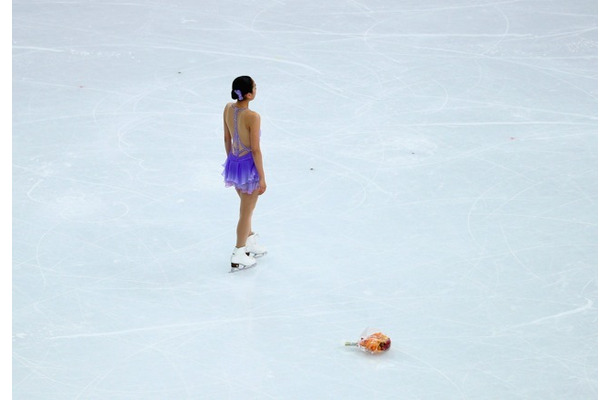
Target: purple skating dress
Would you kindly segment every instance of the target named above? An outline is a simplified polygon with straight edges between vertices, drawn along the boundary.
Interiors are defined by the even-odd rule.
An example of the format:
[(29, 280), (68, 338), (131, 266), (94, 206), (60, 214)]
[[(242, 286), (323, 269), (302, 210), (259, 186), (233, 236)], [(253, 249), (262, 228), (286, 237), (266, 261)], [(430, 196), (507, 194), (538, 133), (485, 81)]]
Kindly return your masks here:
[(238, 131), (238, 114), (246, 108), (240, 108), (230, 105), (234, 111), (234, 131), (232, 139), (232, 144), (231, 151), (223, 165), (224, 169), (223, 174), (226, 187), (234, 187), (238, 190), (244, 193), (252, 194), (255, 190), (259, 188), (259, 175), (253, 160), (251, 149), (243, 144), (240, 139)]

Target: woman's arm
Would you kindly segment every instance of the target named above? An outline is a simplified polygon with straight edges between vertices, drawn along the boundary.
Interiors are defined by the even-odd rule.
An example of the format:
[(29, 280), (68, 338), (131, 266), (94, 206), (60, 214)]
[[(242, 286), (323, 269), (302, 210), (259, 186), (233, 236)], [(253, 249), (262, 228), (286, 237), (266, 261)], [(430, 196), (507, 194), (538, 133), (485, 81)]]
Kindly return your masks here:
[(249, 130), (250, 146), (252, 153), (254, 163), (257, 169), (260, 181), (259, 182), (259, 194), (263, 194), (266, 190), (266, 182), (265, 175), (263, 167), (263, 159), (261, 150), (260, 145), (260, 115), (253, 111), (249, 117)]
[(231, 150), (231, 137), (229, 129), (226, 120), (228, 107), (225, 107), (223, 114), (224, 137), (224, 144), (226, 152), (227, 157), (228, 156)]

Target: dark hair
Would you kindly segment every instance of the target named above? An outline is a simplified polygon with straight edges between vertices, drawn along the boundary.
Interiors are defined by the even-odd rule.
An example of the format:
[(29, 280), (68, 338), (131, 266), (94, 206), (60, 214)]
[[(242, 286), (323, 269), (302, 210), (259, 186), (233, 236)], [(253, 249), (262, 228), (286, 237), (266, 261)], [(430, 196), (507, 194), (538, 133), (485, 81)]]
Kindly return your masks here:
[(253, 86), (254, 82), (252, 78), (248, 76), (241, 76), (233, 80), (231, 95), (231, 98), (236, 100), (240, 97), (236, 91), (240, 91), (242, 98), (247, 94), (253, 92)]

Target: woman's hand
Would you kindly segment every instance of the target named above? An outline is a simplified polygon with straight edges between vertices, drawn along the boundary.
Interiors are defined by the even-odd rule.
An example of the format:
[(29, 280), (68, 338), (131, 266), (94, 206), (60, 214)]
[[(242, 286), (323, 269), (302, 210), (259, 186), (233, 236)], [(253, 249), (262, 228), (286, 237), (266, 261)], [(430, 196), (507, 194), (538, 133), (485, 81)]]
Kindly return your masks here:
[(264, 178), (259, 181), (259, 185), (258, 194), (261, 195), (265, 192), (267, 187), (265, 179)]

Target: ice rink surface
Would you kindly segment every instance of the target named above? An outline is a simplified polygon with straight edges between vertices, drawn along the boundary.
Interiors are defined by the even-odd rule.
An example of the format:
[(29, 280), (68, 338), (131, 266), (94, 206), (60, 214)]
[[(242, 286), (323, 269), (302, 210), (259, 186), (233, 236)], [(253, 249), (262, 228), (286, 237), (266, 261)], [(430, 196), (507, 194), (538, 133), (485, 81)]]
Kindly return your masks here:
[[(12, 303), (13, 398), (21, 400), (198, 399), (260, 399), (589, 400), (598, 396), (598, 201), (597, 173), (598, 29), (596, 0), (273, 1), (145, 0), (115, 1), (13, 1)], [(221, 111), (230, 98), (231, 81), (238, 75), (253, 76), (259, 94), (250, 107), (262, 116), (262, 145), (268, 186), (255, 211), (254, 228), (270, 251), (254, 269), (229, 275), (229, 256), (234, 245), (239, 197), (224, 185), (220, 174), (224, 157)], [(341, 343), (357, 339), (365, 328), (377, 328), (392, 338), (391, 350), (375, 357)]]

